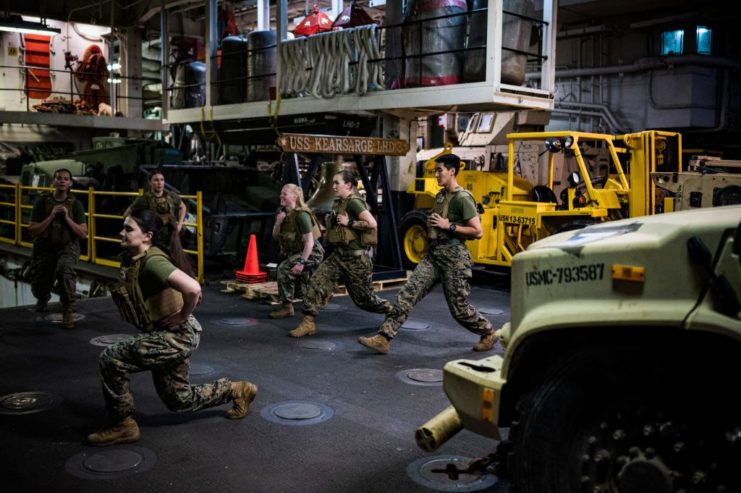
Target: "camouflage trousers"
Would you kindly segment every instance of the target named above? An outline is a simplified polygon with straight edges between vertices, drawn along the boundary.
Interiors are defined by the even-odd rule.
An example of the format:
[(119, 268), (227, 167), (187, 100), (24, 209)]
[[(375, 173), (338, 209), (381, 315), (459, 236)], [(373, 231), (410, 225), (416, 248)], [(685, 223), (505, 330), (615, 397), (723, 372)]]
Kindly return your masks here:
[(277, 281), (280, 300), (283, 303), (290, 303), (296, 296), (297, 287), (302, 295), (307, 292), (309, 283), (312, 273), (321, 262), (324, 256), (324, 249), (318, 241), (314, 241), (314, 246), (301, 274), (297, 276), (291, 273), (291, 270), (301, 256), (302, 252), (297, 253), (289, 256), (278, 265), (277, 272)]
[(470, 253), (463, 243), (454, 245), (442, 245), (431, 249), (417, 266), (399, 293), (395, 304), (378, 331), (390, 338), (395, 337), (400, 327), (406, 320), (413, 307), (429, 293), (437, 283), (441, 282), (450, 313), (457, 322), (470, 331), (479, 335), (488, 334), (492, 329), (491, 323), (478, 312), (468, 301), (470, 290), (469, 280), (472, 276)]
[(361, 255), (343, 256), (336, 249), (320, 264), (312, 276), (307, 291), (304, 296), (304, 314), (314, 315), (330, 301), (339, 282), (343, 282), (352, 301), (363, 310), (376, 313), (387, 313), (391, 306), (389, 302), (375, 295), (372, 285), (372, 274), (373, 264), (369, 256), (365, 252)]
[(134, 400), (129, 387), (129, 374), (150, 370), (157, 393), (169, 410), (179, 412), (192, 411), (220, 405), (228, 401), (230, 397), (230, 380), (223, 378), (209, 384), (192, 385), (189, 381), (189, 357), (199, 345), (201, 327), (195, 318), (191, 316), (188, 321), (179, 326), (166, 330), (157, 330), (130, 337), (108, 347), (100, 354), (99, 367), (105, 401), (109, 415), (114, 422), (118, 422), (135, 413)]
[(57, 283), (60, 299), (63, 305), (68, 306), (74, 304), (76, 289), (76, 276), (75, 267), (80, 257), (80, 247), (78, 242), (74, 241), (64, 245), (34, 245), (30, 267), (30, 281), (32, 293), (37, 300), (48, 301), (55, 282)]

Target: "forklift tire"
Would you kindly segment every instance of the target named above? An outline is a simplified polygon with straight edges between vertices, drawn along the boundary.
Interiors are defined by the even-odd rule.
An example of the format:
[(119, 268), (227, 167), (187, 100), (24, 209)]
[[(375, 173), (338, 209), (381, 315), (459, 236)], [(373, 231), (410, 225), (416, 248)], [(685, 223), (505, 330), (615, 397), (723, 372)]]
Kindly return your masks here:
[(414, 269), (426, 253), (428, 245), (427, 230), (427, 222), (429, 214), (428, 210), (415, 209), (409, 212), (403, 216), (400, 226), (400, 231), (402, 260), (404, 268), (409, 270)]

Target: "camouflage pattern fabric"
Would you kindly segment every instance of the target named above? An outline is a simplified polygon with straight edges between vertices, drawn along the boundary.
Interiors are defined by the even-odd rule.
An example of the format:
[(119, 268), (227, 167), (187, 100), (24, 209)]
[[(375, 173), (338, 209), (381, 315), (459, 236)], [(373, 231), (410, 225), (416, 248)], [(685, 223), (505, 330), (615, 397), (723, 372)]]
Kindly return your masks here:
[(471, 332), (480, 335), (488, 334), (492, 329), (491, 323), (478, 312), (468, 301), (470, 290), (469, 280), (472, 276), (470, 253), (463, 243), (452, 245), (441, 245), (431, 248), (414, 270), (408, 280), (399, 292), (396, 303), (379, 329), (379, 333), (383, 333), (389, 338), (395, 337), (400, 326), (405, 322), (414, 306), (429, 293), (438, 282), (442, 283), (444, 294), (451, 314), (456, 321)]
[(51, 245), (45, 242), (35, 242), (33, 250), (29, 272), (32, 293), (37, 300), (48, 301), (55, 281), (56, 281), (61, 302), (65, 306), (70, 306), (75, 302), (76, 284), (76, 274), (75, 267), (80, 257), (80, 247), (78, 242), (74, 241), (63, 245)]
[(156, 391), (169, 410), (179, 412), (194, 411), (223, 404), (229, 400), (231, 380), (223, 378), (209, 384), (193, 385), (189, 383), (189, 357), (199, 345), (201, 328), (196, 319), (191, 316), (186, 322), (177, 327), (140, 334), (123, 340), (106, 348), (100, 355), (99, 366), (104, 397), (109, 415), (114, 422), (118, 422), (135, 413), (134, 400), (129, 388), (129, 374), (144, 371), (151, 371)]
[(284, 304), (289, 303), (298, 296), (296, 291), (298, 287), (300, 293), (306, 293), (312, 273), (321, 262), (324, 256), (324, 250), (319, 241), (315, 241), (310, 256), (306, 261), (301, 275), (297, 276), (291, 273), (291, 270), (302, 255), (302, 252), (291, 255), (280, 263), (277, 268), (277, 281), (280, 300)]
[(304, 314), (314, 315), (329, 302), (333, 295), (336, 287), (340, 282), (344, 283), (349, 295), (354, 303), (363, 310), (376, 313), (387, 313), (390, 308), (390, 302), (375, 295), (372, 286), (372, 271), (373, 265), (370, 257), (366, 254), (350, 256), (342, 256), (336, 249), (321, 263), (311, 278), (308, 289), (304, 296)]
[(143, 196), (137, 198), (131, 205), (131, 211), (135, 210), (148, 208), (162, 219), (164, 225), (159, 231), (155, 242), (162, 245), (169, 247), (173, 236), (176, 232), (179, 214), (179, 208), (182, 200), (179, 195), (173, 192), (165, 190), (162, 197), (155, 197), (151, 191), (145, 192)]

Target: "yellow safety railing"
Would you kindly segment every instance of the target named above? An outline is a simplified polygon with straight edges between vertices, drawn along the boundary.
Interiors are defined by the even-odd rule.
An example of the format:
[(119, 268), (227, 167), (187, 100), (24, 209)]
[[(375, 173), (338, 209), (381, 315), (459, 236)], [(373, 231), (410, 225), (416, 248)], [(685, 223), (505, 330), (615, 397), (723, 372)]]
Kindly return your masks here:
[[(82, 195), (87, 195), (87, 210), (85, 214), (88, 228), (88, 240), (82, 244), (84, 250), (79, 259), (83, 261), (116, 268), (120, 267), (120, 261), (105, 256), (99, 249), (99, 242), (121, 244), (118, 235), (124, 215), (98, 212), (97, 198), (106, 197), (125, 197), (134, 198), (143, 194), (143, 190), (132, 192), (98, 191), (91, 187), (87, 191), (73, 190), (74, 195), (80, 200), (84, 200)], [(34, 196), (43, 191), (53, 191), (53, 188), (0, 184), (0, 242), (30, 248), (34, 245), (24, 237), (24, 231), (28, 228)], [(196, 234), (196, 250), (184, 249), (186, 253), (196, 257), (196, 271), (198, 281), (202, 283), (204, 279), (203, 245), (204, 241), (203, 231), (202, 192), (198, 191), (195, 195), (181, 195), (181, 199), (191, 199), (196, 201), (196, 221), (183, 223), (183, 227), (195, 228)], [(101, 229), (98, 220), (115, 220), (120, 223), (113, 228), (115, 236), (106, 236), (97, 232)]]
[(17, 185), (12, 185), (0, 184), (0, 242), (14, 245), (18, 243), (20, 236), (20, 226), (17, 220), (17, 211), (20, 210), (20, 196)]

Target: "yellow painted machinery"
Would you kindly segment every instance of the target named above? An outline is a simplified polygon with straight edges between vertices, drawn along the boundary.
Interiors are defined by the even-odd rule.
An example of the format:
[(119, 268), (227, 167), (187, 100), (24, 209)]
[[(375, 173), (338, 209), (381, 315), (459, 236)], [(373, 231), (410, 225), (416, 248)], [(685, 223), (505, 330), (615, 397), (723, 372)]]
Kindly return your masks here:
[[(457, 182), (472, 193), (477, 202), (484, 233), (483, 239), (466, 242), (476, 264), (509, 267), (515, 254), (525, 250), (531, 243), (555, 233), (606, 221), (652, 214), (663, 211), (663, 192), (657, 189), (651, 178), (652, 172), (681, 172), (682, 139), (678, 133), (653, 130), (621, 135), (613, 135), (566, 131), (515, 133), (508, 134), (507, 169), (480, 170), (462, 169)], [(415, 208), (404, 216), (401, 222), (402, 248), (407, 265), (419, 263), (427, 248), (426, 219), (428, 211), (439, 188), (434, 177), (434, 163), (437, 156), (452, 153), (452, 147), (447, 146), (442, 152), (424, 163), (422, 172), (409, 187), (408, 192), (415, 195)]]

